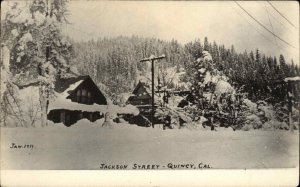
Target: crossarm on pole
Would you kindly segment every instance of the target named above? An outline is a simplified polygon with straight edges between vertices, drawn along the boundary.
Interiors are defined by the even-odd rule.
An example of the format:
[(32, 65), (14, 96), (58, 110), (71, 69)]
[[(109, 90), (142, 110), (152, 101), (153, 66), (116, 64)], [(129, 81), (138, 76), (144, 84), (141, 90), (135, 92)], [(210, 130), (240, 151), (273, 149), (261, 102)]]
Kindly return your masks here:
[(156, 57), (150, 58), (152, 57), (148, 58), (146, 58), (139, 61), (141, 62), (149, 61), (161, 59), (165, 58), (165, 55), (161, 55), (163, 56)]

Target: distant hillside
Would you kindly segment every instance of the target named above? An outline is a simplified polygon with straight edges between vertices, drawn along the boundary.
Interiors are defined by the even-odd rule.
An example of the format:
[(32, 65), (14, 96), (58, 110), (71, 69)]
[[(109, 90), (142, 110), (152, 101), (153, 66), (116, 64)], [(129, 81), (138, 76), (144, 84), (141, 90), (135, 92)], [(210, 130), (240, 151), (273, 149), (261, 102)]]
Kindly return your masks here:
[(73, 46), (75, 51), (75, 56), (72, 63), (77, 67), (80, 73), (85, 74), (89, 74), (97, 82), (101, 82), (109, 88), (109, 95), (132, 91), (133, 87), (137, 83), (139, 74), (150, 70), (147, 67), (147, 63), (141, 63), (138, 61), (153, 54), (156, 55), (166, 54), (166, 59), (157, 63), (158, 72), (165, 72), (168, 67), (184, 68), (186, 72), (184, 79), (185, 82), (190, 82), (191, 73), (190, 69), (194, 61), (201, 56), (203, 50), (208, 51), (212, 56), (218, 70), (222, 71), (225, 75), (229, 77), (229, 82), (236, 87), (243, 89), (243, 91), (249, 93), (249, 97), (253, 100), (259, 100), (266, 99), (270, 102), (275, 103), (284, 99), (284, 87), (279, 83), (286, 77), (300, 75), (300, 69), (292, 60), (287, 64), (283, 54), (278, 54), (278, 57), (267, 56), (259, 50), (241, 53), (237, 53), (233, 45), (229, 49), (223, 45), (219, 45), (215, 42), (210, 43), (206, 37), (202, 43), (199, 39), (183, 45), (174, 40), (170, 41), (166, 41), (155, 38), (143, 38), (135, 36), (129, 37), (120, 36), (116, 38), (93, 40), (86, 42), (74, 42)]

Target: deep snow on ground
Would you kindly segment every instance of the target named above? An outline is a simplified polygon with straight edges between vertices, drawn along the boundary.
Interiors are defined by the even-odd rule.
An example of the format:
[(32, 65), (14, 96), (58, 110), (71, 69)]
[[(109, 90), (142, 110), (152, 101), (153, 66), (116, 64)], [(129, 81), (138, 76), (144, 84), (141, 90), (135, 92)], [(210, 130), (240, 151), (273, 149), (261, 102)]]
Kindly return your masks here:
[[(100, 125), (89, 123), (86, 121), (82, 121), (71, 127), (65, 127), (61, 124), (42, 128), (1, 128), (1, 169), (99, 169), (100, 164), (128, 164), (130, 170), (134, 163), (141, 164), (152, 164), (167, 165), (168, 163), (179, 164), (193, 164), (197, 165), (200, 163), (208, 164), (214, 168), (271, 168), (294, 167), (299, 165), (299, 134), (297, 131), (293, 133), (286, 131), (264, 131), (260, 130), (244, 131), (232, 131), (228, 129), (219, 129), (218, 131), (202, 130), (175, 129), (163, 130), (159, 128), (145, 128), (127, 124), (116, 124), (111, 128), (105, 128)], [(23, 145), (24, 144), (33, 144), (34, 148), (15, 149), (9, 148), (12, 143)]]

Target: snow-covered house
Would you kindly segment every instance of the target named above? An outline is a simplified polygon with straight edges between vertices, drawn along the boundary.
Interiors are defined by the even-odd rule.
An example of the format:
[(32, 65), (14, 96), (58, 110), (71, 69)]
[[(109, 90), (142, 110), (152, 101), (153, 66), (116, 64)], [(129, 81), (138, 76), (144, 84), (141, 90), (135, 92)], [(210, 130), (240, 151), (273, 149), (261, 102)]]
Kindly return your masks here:
[[(136, 106), (140, 108), (142, 107), (146, 107), (151, 105), (152, 96), (151, 95), (151, 84), (141, 81), (139, 81), (139, 82), (133, 91), (131, 96), (128, 98), (127, 103)], [(188, 90), (183, 90), (167, 89), (163, 89), (157, 90), (155, 87), (155, 105), (157, 105), (160, 103), (164, 103), (162, 102), (168, 103), (168, 101), (171, 96), (171, 95), (183, 97), (187, 98), (191, 97), (191, 92)]]
[(143, 126), (148, 126), (150, 125), (151, 113), (151, 102), (152, 98), (151, 93), (151, 89), (150, 85), (145, 82), (141, 81), (139, 81), (139, 82), (133, 91), (131, 95), (128, 99), (126, 103), (126, 104), (130, 104), (133, 105), (138, 108), (140, 113), (139, 117), (134, 117), (129, 120), (132, 124), (133, 123)]
[(55, 123), (64, 123), (67, 127), (75, 123), (82, 118), (86, 118), (91, 121), (96, 121), (104, 116), (103, 110), (107, 107), (107, 99), (89, 76), (76, 76), (78, 77), (61, 78), (56, 80), (55, 87), (55, 96), (54, 101), (50, 101), (49, 106), (47, 118)]
[(127, 102), (131, 104), (136, 106), (141, 105), (151, 105), (151, 93), (149, 85), (144, 82), (140, 81), (139, 82), (135, 88), (132, 93), (133, 95), (129, 97)]
[[(181, 91), (183, 90), (179, 90), (162, 88), (159, 91), (156, 86), (155, 88), (154, 101), (154, 106), (155, 112), (158, 108), (165, 107), (169, 104), (173, 105), (173, 104), (177, 105), (173, 107), (178, 107), (182, 108), (187, 105), (188, 105), (188, 102), (192, 96), (191, 92), (187, 90)], [(133, 105), (138, 108), (142, 117), (147, 118), (149, 123), (151, 119), (151, 112), (152, 108), (151, 104), (152, 102), (151, 87), (151, 83), (145, 82), (141, 79), (133, 91), (130, 97), (128, 98), (127, 103)], [(140, 125), (144, 125), (145, 123), (142, 118), (133, 117), (139, 120), (133, 120), (136, 124)], [(154, 123), (163, 123), (156, 117), (155, 116)], [(173, 101), (176, 100), (176, 102)]]

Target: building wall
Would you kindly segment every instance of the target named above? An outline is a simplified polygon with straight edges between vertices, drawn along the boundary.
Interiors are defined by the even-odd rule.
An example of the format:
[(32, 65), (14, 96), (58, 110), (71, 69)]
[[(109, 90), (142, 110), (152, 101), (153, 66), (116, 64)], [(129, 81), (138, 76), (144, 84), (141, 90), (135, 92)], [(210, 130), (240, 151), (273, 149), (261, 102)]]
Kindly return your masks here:
[(85, 118), (92, 122), (93, 122), (104, 117), (104, 116), (102, 113), (98, 112), (93, 112), (77, 111), (79, 110), (74, 111), (62, 109), (59, 109), (55, 110), (51, 110), (48, 115), (48, 120), (50, 120), (54, 122), (55, 123), (62, 123), (67, 126), (70, 126), (77, 122), (77, 121)]
[(151, 97), (144, 86), (140, 86), (134, 94), (135, 96), (130, 97), (129, 100), (128, 100), (130, 104), (135, 105), (150, 105), (151, 103)]
[(81, 84), (72, 92), (68, 98), (72, 100), (72, 102), (77, 102), (79, 103), (91, 105), (95, 103), (101, 105), (106, 105), (107, 103), (106, 99), (103, 95), (99, 90), (97, 86), (92, 82), (93, 81), (89, 79), (87, 80), (86, 80)]
[[(107, 105), (107, 103), (106, 99), (99, 89), (95, 84), (90, 78), (86, 78), (75, 90), (71, 90), (68, 97), (65, 99), (71, 99), (72, 102), (75, 102), (87, 105), (97, 104), (102, 105)], [(47, 116), (49, 120), (53, 121), (55, 123), (63, 123), (67, 126), (69, 126), (75, 123), (79, 120), (85, 118), (93, 122), (103, 117), (103, 116), (104, 115), (99, 112), (90, 112), (82, 111), (79, 109), (75, 110), (55, 109), (49, 112), (48, 116)], [(66, 86), (70, 84), (71, 83), (67, 84), (63, 84), (61, 85)]]

